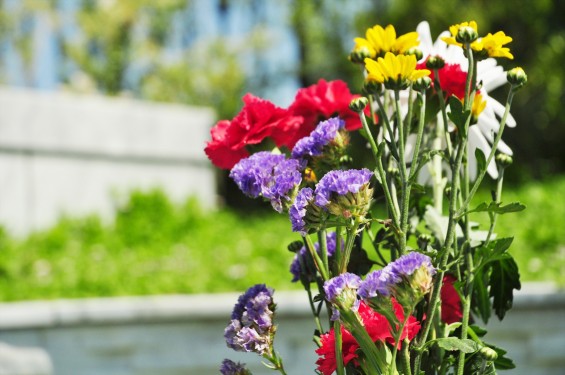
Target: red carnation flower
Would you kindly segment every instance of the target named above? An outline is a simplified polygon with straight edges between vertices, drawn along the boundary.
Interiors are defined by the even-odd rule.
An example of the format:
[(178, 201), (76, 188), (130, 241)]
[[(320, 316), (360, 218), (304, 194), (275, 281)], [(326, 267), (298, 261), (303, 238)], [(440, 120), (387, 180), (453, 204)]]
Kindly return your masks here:
[[(452, 95), (454, 95), (463, 101), (465, 94), (465, 90), (467, 75), (467, 73), (462, 70), (459, 64), (445, 64), (445, 66), (438, 70), (439, 80), (442, 90), (445, 92), (446, 100)], [(417, 69), (425, 69), (425, 62), (418, 64)], [(435, 72), (432, 70), (430, 77), (433, 81), (435, 78)]]
[[(374, 342), (379, 341), (385, 341), (390, 344), (394, 345), (394, 341), (388, 320), (382, 315), (374, 311), (361, 300), (358, 312), (365, 327), (369, 335)], [(337, 368), (335, 353), (335, 335), (333, 327), (329, 332), (321, 336), (321, 347), (315, 351), (320, 356), (316, 362), (318, 371), (325, 375), (331, 375)], [(351, 334), (341, 326), (342, 338), (342, 346), (343, 362), (345, 366), (352, 361), (356, 365), (356, 361), (358, 354), (359, 345)], [(399, 346), (404, 338), (413, 339), (419, 331), (420, 324), (415, 317), (410, 316), (402, 334)], [(397, 317), (399, 321), (403, 321), (404, 317), (402, 306), (393, 299), (393, 306)]]
[(334, 116), (338, 116), (345, 121), (345, 128), (350, 131), (356, 130), (362, 127), (358, 114), (349, 109), (350, 101), (360, 95), (352, 95), (345, 81), (337, 80), (328, 82), (320, 78), (317, 84), (298, 90), (294, 101), (288, 109), (294, 116), (302, 116), (304, 120), (297, 132), (293, 141), (292, 146), (300, 139), (310, 134), (315, 128), (320, 121), (326, 120)]
[(241, 159), (249, 156), (249, 152), (244, 148), (248, 145), (255, 145), (260, 143), (265, 139), (270, 137), (278, 147), (286, 146), (290, 148), (295, 144), (294, 135), (302, 122), (301, 117), (291, 115), (288, 110), (278, 107), (266, 100), (248, 94), (243, 97), (244, 106), (238, 115), (231, 121), (224, 120), (217, 123), (211, 130), (212, 140), (205, 146), (205, 151), (210, 160), (218, 167), (224, 169), (230, 169)]
[(462, 312), (461, 299), (454, 286), (454, 283), (457, 279), (452, 275), (444, 275), (443, 281), (443, 285), (441, 291), (440, 290), (442, 304), (441, 305), (441, 319), (444, 323), (449, 324), (456, 322), (460, 322), (463, 316)]

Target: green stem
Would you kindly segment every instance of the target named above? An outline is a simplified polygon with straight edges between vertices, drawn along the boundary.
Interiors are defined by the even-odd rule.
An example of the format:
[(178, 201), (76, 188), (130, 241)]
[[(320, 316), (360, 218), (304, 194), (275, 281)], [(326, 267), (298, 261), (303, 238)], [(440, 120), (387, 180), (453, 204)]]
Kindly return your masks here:
[[(467, 338), (468, 325), (469, 321), (471, 303), (471, 299), (473, 287), (473, 259), (472, 250), (470, 246), (465, 246), (464, 249), (466, 259), (467, 271), (466, 285), (465, 296), (463, 302), (463, 313), (461, 331), (461, 339), (463, 340)], [(457, 375), (463, 375), (465, 362), (465, 353), (460, 350), (458, 361), (458, 368)]]
[(318, 239), (319, 247), (321, 254), (321, 258), (324, 269), (329, 277), (331, 276), (331, 273), (329, 268), (329, 264), (327, 248), (327, 239), (326, 230), (322, 228), (318, 232)]
[(334, 323), (335, 348), (336, 368), (338, 375), (345, 375), (344, 363), (343, 365), (342, 345), (341, 324), (339, 320), (335, 320)]
[(304, 236), (305, 242), (306, 240), (307, 247), (314, 261), (316, 267), (318, 271), (321, 275), (324, 281), (328, 280), (329, 276), (324, 266), (324, 262), (323, 261), (318, 254), (315, 248), (315, 246), (311, 239), (307, 234), (306, 236)]
[[(404, 127), (402, 121), (400, 109), (400, 103), (399, 90), (394, 90), (394, 104), (396, 115), (396, 119), (399, 137), (399, 167), (401, 183), (401, 201), (399, 241), (399, 256), (405, 255), (408, 232), (408, 217), (409, 199), (411, 187), (411, 183), (407, 178), (407, 172), (405, 158), (405, 140)], [(393, 138), (392, 142), (395, 143)]]
[(397, 372), (396, 369), (396, 360), (399, 344), (400, 346), (400, 337), (401, 337), (407, 322), (410, 315), (405, 313), (405, 317), (399, 329), (395, 332), (394, 333), (394, 347), (392, 353), (392, 357), (390, 374), (393, 375)]
[(425, 91), (423, 92), (418, 92), (417, 96), (421, 102), (419, 122), (418, 123), (417, 136), (413, 152), (411, 164), (411, 172), (409, 178), (410, 182), (415, 179), (419, 169), (420, 165), (420, 160), (419, 154), (422, 141), (423, 137), (425, 121), (425, 113), (426, 107), (425, 102), (426, 98)]
[(340, 274), (347, 272), (347, 267), (351, 253), (353, 248), (354, 242), (360, 223), (360, 219), (356, 216), (353, 223), (347, 230), (347, 237), (345, 246), (343, 256), (339, 265), (338, 270)]
[[(499, 175), (497, 181), (497, 186), (495, 196), (495, 203), (500, 203), (501, 201), (502, 191), (504, 176), (505, 167), (500, 165)], [(494, 213), (490, 213), (490, 224), (487, 236), (485, 242), (485, 247), (488, 245), (494, 232), (494, 230), (498, 216), (496, 212), (492, 212)]]
[(402, 352), (404, 371), (404, 375), (412, 375), (411, 369), (409, 345), (410, 343), (408, 339), (405, 339), (402, 348)]

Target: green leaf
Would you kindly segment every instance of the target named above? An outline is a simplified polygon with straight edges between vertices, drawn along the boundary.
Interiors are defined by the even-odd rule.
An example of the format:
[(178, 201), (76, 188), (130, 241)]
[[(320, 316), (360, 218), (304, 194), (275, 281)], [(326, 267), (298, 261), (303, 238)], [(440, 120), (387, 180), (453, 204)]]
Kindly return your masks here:
[(483, 246), (477, 249), (475, 253), (474, 262), (476, 265), (475, 271), (478, 272), (485, 266), (489, 263), (492, 262), (509, 258), (511, 255), (507, 251), (513, 241), (513, 237), (506, 237), (491, 241), (487, 246)]
[(475, 311), (481, 318), (486, 325), (491, 315), (491, 307), (490, 298), (488, 292), (488, 287), (487, 283), (488, 279), (488, 274), (484, 272), (489, 270), (482, 268), (475, 273), (474, 283), (473, 290), (473, 306)]
[(497, 202), (492, 202), (488, 204), (484, 202), (480, 204), (474, 209), (468, 211), (468, 213), (479, 212), (489, 212), (499, 214), (501, 215), (506, 213), (517, 212), (524, 210), (527, 207), (519, 202), (513, 202), (503, 206), (500, 205), (503, 203)]
[(464, 111), (463, 108), (463, 104), (456, 96), (452, 95), (449, 99), (450, 112), (447, 114), (450, 119), (456, 126), (461, 133), (464, 128), (466, 122), (471, 113), (470, 110)]
[(521, 288), (520, 277), (517, 264), (511, 256), (510, 257), (492, 262), (491, 268), (492, 268), (489, 282), (490, 288), (490, 296), (493, 297), (493, 308), (497, 316), (501, 321), (504, 317), (506, 312), (512, 307), (513, 299), (513, 290), (515, 289), (519, 290)]
[(433, 341), (440, 347), (445, 350), (452, 351), (460, 351), (466, 353), (471, 353), (475, 352), (479, 349), (478, 344), (474, 341), (470, 339), (461, 339), (453, 337), (449, 337), (445, 338), (440, 338)]
[(475, 157), (477, 161), (478, 174), (482, 173), (486, 168), (487, 167), (486, 162), (486, 158), (483, 152), (480, 148), (476, 148), (475, 151)]

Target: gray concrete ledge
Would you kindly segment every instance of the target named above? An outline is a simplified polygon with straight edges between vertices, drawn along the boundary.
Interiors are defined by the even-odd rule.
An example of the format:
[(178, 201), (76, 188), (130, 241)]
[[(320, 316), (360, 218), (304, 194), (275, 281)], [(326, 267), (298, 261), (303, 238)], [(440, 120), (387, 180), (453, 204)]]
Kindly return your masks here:
[[(169, 322), (183, 320), (197, 320), (201, 321), (223, 319), (227, 319), (240, 293), (226, 293), (224, 294), (178, 295), (168, 295), (132, 297), (97, 298), (70, 300), (38, 301), (27, 301), (0, 304), (0, 330), (13, 330), (34, 328), (119, 324), (150, 322)], [(565, 309), (565, 292), (559, 292), (556, 286), (550, 283), (526, 283), (520, 291), (515, 292), (513, 310), (533, 310), (543, 308)], [(305, 293), (301, 291), (275, 291), (275, 301), (278, 306), (278, 316), (282, 318), (309, 317), (311, 313), (307, 301)]]

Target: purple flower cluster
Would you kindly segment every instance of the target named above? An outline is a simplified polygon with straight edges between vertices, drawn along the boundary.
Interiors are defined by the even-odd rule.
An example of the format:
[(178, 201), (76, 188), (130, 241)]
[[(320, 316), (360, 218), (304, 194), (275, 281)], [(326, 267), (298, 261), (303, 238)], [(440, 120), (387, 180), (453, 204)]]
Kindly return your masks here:
[(245, 195), (255, 198), (261, 196), (271, 201), (273, 207), (277, 212), (282, 212), (283, 206), (283, 200), (290, 200), (289, 195), (297, 185), (299, 185), (302, 179), (300, 170), (301, 166), (300, 161), (293, 159), (287, 159), (285, 155), (262, 151), (254, 154), (247, 158), (241, 160), (231, 169), (230, 176)]
[(220, 369), (220, 373), (223, 375), (246, 375), (251, 374), (248, 369), (245, 368), (245, 364), (243, 364), (239, 362), (234, 362), (228, 359), (224, 359), (221, 365)]
[(315, 201), (318, 206), (322, 207), (329, 204), (333, 193), (340, 195), (344, 195), (350, 193), (357, 193), (362, 187), (368, 183), (373, 174), (372, 172), (365, 168), (358, 170), (353, 169), (349, 170), (334, 170), (329, 172), (320, 179), (315, 189)]
[(272, 297), (273, 290), (267, 287), (263, 284), (257, 284), (247, 290), (244, 294), (239, 297), (238, 301), (234, 307), (231, 317), (231, 321), (224, 331), (224, 336), (226, 340), (227, 346), (237, 351), (255, 352), (261, 355), (270, 352), (272, 343), (271, 338), (274, 329), (273, 324), (274, 305)]
[(311, 188), (306, 187), (301, 189), (298, 193), (296, 197), (294, 202), (289, 209), (289, 215), (293, 231), (298, 232), (302, 235), (305, 236), (307, 233), (305, 218), (307, 213), (307, 206), (313, 202), (314, 193)]
[[(290, 271), (293, 276), (292, 282), (297, 282), (303, 273), (304, 273), (309, 280), (314, 280), (314, 276), (316, 271), (312, 257), (306, 247), (304, 245), (295, 255), (290, 267)], [(333, 256), (336, 250), (336, 232), (332, 232), (327, 235), (327, 253), (328, 257)], [(319, 244), (318, 241), (315, 245), (316, 252), (320, 253)], [(342, 242), (342, 248), (343, 246), (343, 240)]]
[(380, 296), (386, 297), (394, 293), (396, 285), (403, 281), (409, 279), (418, 270), (424, 269), (427, 275), (431, 276), (435, 274), (436, 270), (431, 263), (431, 259), (426, 255), (416, 252), (411, 252), (390, 263), (382, 269), (369, 273), (359, 287), (358, 293), (361, 298), (367, 299)]
[(319, 123), (314, 131), (310, 135), (299, 140), (294, 147), (291, 154), (292, 158), (297, 159), (304, 159), (322, 154), (324, 146), (328, 145), (331, 141), (335, 139), (339, 131), (344, 128), (345, 123), (342, 119), (335, 117)]

